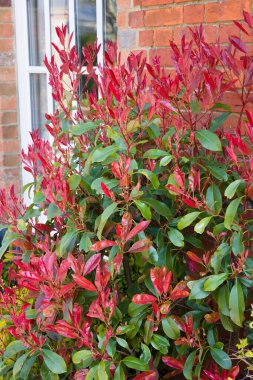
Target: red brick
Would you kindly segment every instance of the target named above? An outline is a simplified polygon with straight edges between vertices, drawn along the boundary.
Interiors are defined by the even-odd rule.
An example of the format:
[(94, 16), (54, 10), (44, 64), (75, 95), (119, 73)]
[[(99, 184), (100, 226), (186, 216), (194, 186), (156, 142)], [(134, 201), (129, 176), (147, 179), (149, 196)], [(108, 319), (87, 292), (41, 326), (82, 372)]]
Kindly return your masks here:
[[(13, 67), (0, 67), (0, 81), (7, 81), (14, 80), (16, 79), (15, 74), (15, 68)], [(0, 82), (0, 88), (2, 84)]]
[(161, 29), (155, 29), (154, 34), (154, 46), (169, 46), (169, 42), (172, 38), (172, 28), (165, 28)]
[(0, 41), (0, 48), (1, 52), (9, 52), (13, 51), (13, 39), (7, 38), (9, 39), (5, 38), (1, 38)]
[(136, 6), (140, 6), (141, 4), (141, 0), (133, 0), (133, 5)]
[(16, 124), (17, 120), (17, 116), (16, 112), (3, 112), (1, 113), (0, 114), (0, 124), (4, 125), (7, 124)]
[(3, 96), (4, 97), (0, 97), (0, 110), (15, 110), (17, 107), (16, 96), (7, 97)]
[(189, 2), (193, 3), (194, 2), (199, 2), (204, 0), (174, 0), (175, 3), (182, 3)]
[(0, 8), (0, 22), (8, 22), (12, 21), (12, 13), (11, 8)]
[(229, 41), (228, 37), (232, 35), (240, 36), (240, 33), (239, 28), (238, 28), (233, 24), (220, 24), (219, 27), (219, 32), (220, 42), (223, 43), (228, 43)]
[(181, 24), (183, 21), (183, 8), (181, 7), (177, 7), (173, 8), (168, 8), (152, 10), (148, 10), (146, 13), (146, 26), (159, 26), (174, 25)]
[(205, 25), (204, 28), (204, 35), (206, 42), (211, 43), (215, 43), (217, 42), (218, 34), (218, 26), (209, 25)]
[(10, 82), (4, 81), (6, 82), (2, 81), (4, 82), (0, 82), (0, 95), (7, 96), (11, 96), (16, 94), (16, 86), (14, 82)]
[(129, 13), (129, 26), (133, 28), (138, 28), (144, 26), (144, 16), (145, 12), (143, 11), (134, 11)]
[(182, 44), (181, 43), (181, 40), (184, 34), (187, 34), (185, 35), (191, 37), (187, 31), (188, 30), (187, 27), (185, 27), (179, 26), (181, 27), (173, 28), (173, 42), (178, 45)]
[(20, 157), (15, 154), (8, 154), (3, 156), (3, 165), (6, 167), (18, 167), (20, 163)]
[(223, 0), (222, 2), (218, 2), (206, 4), (205, 7), (205, 11), (206, 21), (209, 22), (217, 22), (233, 20), (237, 19), (241, 19), (242, 17), (243, 6), (242, 5), (241, 0)]
[(203, 23), (204, 19), (204, 6), (203, 4), (199, 4), (197, 5), (188, 5), (184, 6), (184, 23), (189, 24)]
[(160, 64), (163, 66), (172, 66), (172, 62), (171, 58), (170, 49), (168, 48), (161, 48), (157, 49), (152, 49), (150, 52), (150, 59), (149, 59), (152, 64), (152, 58), (153, 60), (156, 56), (159, 57), (160, 57)]
[(15, 125), (10, 125), (8, 126), (2, 126), (2, 138), (5, 139), (18, 139), (18, 127)]
[(142, 0), (142, 5), (143, 7), (162, 5), (167, 5), (174, 2), (174, 0)]
[(19, 152), (19, 142), (16, 138), (16, 140), (5, 140), (0, 142), (0, 151), (4, 153), (14, 153)]
[(6, 37), (4, 38), (12, 37), (13, 35), (13, 24), (11, 23), (6, 23), (4, 24), (0, 24), (0, 37)]
[(117, 16), (117, 26), (120, 27), (125, 27), (127, 26), (126, 22), (127, 18), (126, 16), (126, 12), (120, 12), (122, 13), (118, 13)]
[(153, 46), (153, 32), (154, 31), (150, 30), (139, 31), (139, 45), (142, 46)]

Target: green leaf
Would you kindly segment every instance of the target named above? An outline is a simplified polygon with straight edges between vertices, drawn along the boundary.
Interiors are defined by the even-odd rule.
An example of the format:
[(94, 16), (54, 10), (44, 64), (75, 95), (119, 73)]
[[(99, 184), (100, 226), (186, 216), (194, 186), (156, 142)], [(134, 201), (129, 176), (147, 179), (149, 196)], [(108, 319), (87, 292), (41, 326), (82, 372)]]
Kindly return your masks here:
[(183, 373), (185, 377), (187, 380), (191, 380), (192, 378), (192, 372), (195, 358), (197, 351), (198, 350), (195, 350), (189, 354), (184, 365), (183, 369)]
[(187, 227), (192, 224), (195, 219), (200, 215), (200, 212), (192, 212), (186, 215), (181, 218), (177, 225), (178, 229), (181, 230)]
[(80, 183), (82, 178), (81, 175), (77, 174), (75, 174), (71, 175), (67, 180), (70, 188), (70, 190), (74, 190), (78, 187)]
[(98, 366), (98, 379), (101, 380), (108, 380), (108, 375), (106, 371), (105, 364), (105, 362), (104, 361), (100, 361), (99, 365)]
[(85, 233), (84, 233), (79, 243), (79, 250), (83, 250), (87, 253), (92, 245), (92, 243), (90, 237)]
[(33, 201), (35, 204), (39, 204), (45, 201), (46, 197), (45, 196), (42, 192), (38, 191), (34, 194), (34, 198)]
[(220, 320), (225, 330), (232, 332), (236, 331), (234, 329), (233, 323), (230, 318), (230, 317), (227, 316), (220, 312), (219, 314), (220, 318)]
[(143, 175), (150, 180), (154, 188), (154, 189), (158, 189), (160, 185), (160, 183), (156, 175), (152, 172), (148, 170), (144, 169), (140, 170), (136, 173), (144, 174)]
[(104, 177), (100, 177), (96, 179), (91, 183), (91, 189), (96, 191), (97, 194), (104, 194), (101, 187), (101, 182), (103, 182), (109, 189), (110, 190), (114, 188), (118, 185), (119, 181), (115, 179), (109, 179)]
[(230, 246), (227, 245), (229, 244), (223, 243), (216, 249), (211, 259), (211, 265), (214, 269), (216, 275), (220, 270), (221, 264), (224, 257), (229, 254), (231, 250)]
[[(23, 365), (21, 370), (19, 374), (19, 378), (21, 378), (23, 380), (27, 380), (29, 376), (29, 374), (37, 358), (37, 355), (35, 355), (27, 359)], [(49, 380), (48, 378), (47, 380)]]
[(195, 225), (194, 230), (196, 233), (203, 234), (204, 231), (206, 227), (209, 223), (212, 218), (212, 216), (208, 217), (206, 217), (201, 220)]
[(167, 220), (171, 220), (172, 216), (171, 210), (169, 208), (166, 204), (155, 199), (141, 198), (141, 201), (147, 204), (152, 208), (160, 215), (161, 215), (167, 219)]
[(24, 346), (21, 341), (17, 340), (15, 340), (10, 343), (5, 350), (3, 356), (5, 359), (9, 359), (18, 353), (22, 351), (27, 350), (27, 346)]
[(228, 174), (227, 176), (226, 170), (224, 166), (219, 166), (212, 164), (210, 164), (206, 163), (205, 165), (206, 167), (210, 172), (213, 176), (219, 180), (224, 180), (226, 182), (228, 179)]
[(225, 214), (224, 225), (228, 230), (231, 230), (231, 225), (233, 224), (235, 217), (237, 213), (237, 210), (240, 204), (241, 200), (241, 198), (236, 198), (231, 202), (226, 210)]
[(82, 135), (82, 134), (95, 129), (99, 126), (99, 124), (98, 122), (86, 121), (88, 122), (78, 124), (73, 126), (71, 130), (71, 133), (74, 135), (78, 136)]
[(217, 214), (219, 214), (221, 210), (222, 206), (222, 196), (220, 191), (217, 185), (216, 184), (212, 184), (207, 190), (206, 195), (206, 203), (209, 209), (213, 211)]
[(162, 167), (167, 165), (173, 160), (174, 156), (170, 155), (166, 155), (168, 156), (162, 158), (160, 161), (160, 166)]
[(200, 130), (194, 133), (196, 138), (204, 148), (213, 151), (222, 151), (222, 146), (220, 141), (217, 135), (214, 133), (208, 130)]
[(169, 229), (168, 234), (169, 238), (173, 245), (177, 246), (178, 247), (183, 247), (184, 245), (184, 236), (181, 232), (176, 229), (172, 228)]
[(211, 292), (218, 288), (227, 278), (228, 277), (227, 273), (222, 273), (220, 274), (208, 276), (210, 277), (205, 281), (204, 286), (204, 290), (207, 291), (211, 291)]
[(226, 353), (222, 350), (214, 347), (210, 347), (210, 352), (212, 357), (217, 364), (222, 368), (228, 370), (232, 367), (232, 362), (230, 358), (227, 353)]
[(134, 201), (134, 202), (144, 218), (147, 220), (151, 220), (152, 217), (150, 209), (146, 204), (140, 201), (136, 201), (138, 200)]
[(69, 231), (62, 237), (60, 242), (59, 249), (58, 257), (62, 257), (66, 256), (67, 253), (71, 252), (75, 244), (77, 236), (77, 231)]
[(229, 303), (229, 296), (230, 294), (229, 289), (229, 285), (227, 284), (219, 288), (218, 293), (218, 304), (219, 312), (220, 312), (224, 315), (229, 317), (230, 316)]
[(236, 281), (231, 290), (229, 298), (230, 318), (237, 325), (241, 327), (244, 319), (245, 304), (243, 291), (240, 283), (236, 280)]
[(143, 158), (156, 159), (161, 158), (159, 157), (164, 157), (168, 155), (168, 153), (162, 150), (158, 149), (150, 149), (144, 153)]
[(93, 362), (93, 358), (92, 354), (90, 350), (80, 350), (73, 355), (72, 360), (74, 364), (82, 364), (82, 368), (86, 368)]
[(162, 325), (164, 333), (171, 339), (176, 340), (180, 335), (180, 331), (175, 321), (170, 317), (165, 317), (167, 318), (162, 319)]
[(61, 216), (62, 214), (61, 210), (54, 204), (52, 203), (51, 202), (47, 210), (47, 219), (50, 220), (57, 216)]
[(92, 153), (92, 163), (102, 162), (104, 161), (116, 152), (118, 149), (119, 148), (114, 145), (111, 145), (104, 148), (96, 148)]
[(121, 361), (129, 368), (134, 369), (140, 371), (145, 371), (149, 370), (149, 365), (143, 362), (139, 359), (135, 357), (131, 356), (127, 356)]
[(119, 345), (124, 348), (128, 350), (129, 352), (130, 350), (130, 349), (127, 341), (124, 339), (117, 337), (116, 336), (116, 340)]
[(11, 229), (8, 229), (5, 233), (3, 238), (1, 247), (0, 248), (0, 260), (8, 248), (15, 240), (19, 239), (24, 240), (23, 236), (15, 232), (11, 231)]
[(56, 374), (50, 371), (45, 364), (46, 363), (43, 363), (40, 368), (40, 374), (42, 378), (42, 380), (59, 380), (59, 378), (58, 374)]
[(187, 284), (187, 285), (191, 290), (190, 296), (189, 299), (203, 299), (207, 297), (210, 293), (209, 291), (205, 291), (204, 288), (204, 284), (206, 280), (206, 278), (201, 278), (200, 280), (190, 281)]
[(117, 209), (117, 205), (116, 203), (112, 203), (104, 210), (100, 217), (97, 231), (97, 235), (100, 240), (101, 240), (103, 230), (106, 223), (110, 217), (111, 215), (115, 213)]
[(215, 132), (219, 127), (220, 126), (224, 123), (230, 114), (230, 112), (227, 112), (223, 113), (214, 119), (212, 121), (210, 125), (210, 131)]
[(13, 374), (14, 380), (18, 374), (21, 370), (23, 366), (25, 361), (27, 358), (29, 354), (30, 353), (25, 353), (16, 360), (13, 368)]
[(224, 195), (225, 193), (225, 195), (228, 199), (232, 199), (234, 196), (238, 188), (241, 184), (245, 184), (245, 182), (243, 180), (239, 179), (240, 180), (236, 180), (229, 185), (226, 189)]
[(151, 345), (157, 350), (161, 352), (162, 354), (166, 355), (168, 352), (168, 348), (170, 345), (168, 339), (163, 336), (157, 334), (153, 334), (151, 341)]
[(43, 349), (42, 351), (42, 355), (46, 365), (50, 371), (51, 370), (53, 373), (57, 374), (61, 374), (66, 372), (67, 371), (67, 367), (65, 362), (63, 358), (59, 355), (56, 353), (52, 351), (47, 349)]
[(243, 242), (243, 233), (241, 229), (239, 231), (235, 231), (233, 234), (232, 239), (232, 250), (233, 252), (236, 256), (244, 252), (245, 248), (245, 246)]
[(145, 344), (141, 343), (142, 355), (141, 353), (140, 360), (148, 364), (151, 358), (151, 353), (149, 347)]
[(125, 376), (123, 366), (122, 368), (121, 364), (119, 364), (115, 371), (115, 372), (113, 380), (125, 380)]

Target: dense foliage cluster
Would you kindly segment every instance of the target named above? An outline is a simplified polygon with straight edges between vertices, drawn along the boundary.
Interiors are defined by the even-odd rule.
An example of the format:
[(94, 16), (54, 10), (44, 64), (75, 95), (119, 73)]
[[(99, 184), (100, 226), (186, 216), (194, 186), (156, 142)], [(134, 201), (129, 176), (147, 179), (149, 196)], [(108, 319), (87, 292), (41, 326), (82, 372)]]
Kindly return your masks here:
[[(83, 56), (79, 58), (65, 27), (57, 28), (59, 46), (54, 45), (58, 58), (44, 61), (49, 73), (53, 97), (58, 106), (54, 115), (45, 115), (52, 142), (42, 140), (37, 132), (32, 133), (33, 144), (22, 155), (24, 169), (31, 173), (33, 181), (25, 187), (32, 199), (31, 205), (25, 206), (11, 187), (9, 195), (4, 189), (0, 194), (1, 226), (7, 228), (1, 249), (0, 336), (0, 374), (3, 379), (150, 380), (169, 378), (212, 380), (238, 379), (249, 371), (252, 335), (251, 298), (253, 261), (251, 257), (253, 183), (253, 115), (250, 111), (253, 99), (253, 57), (247, 45), (239, 37), (231, 36), (227, 46), (211, 45), (205, 41), (202, 26), (182, 38), (180, 47), (170, 42), (175, 71), (168, 73), (160, 67), (159, 58), (149, 65), (141, 53), (131, 54), (123, 64), (113, 45), (109, 45), (104, 55), (104, 67), (96, 68), (97, 45), (83, 47)], [(243, 24), (236, 23), (242, 34), (253, 36), (253, 17), (245, 11)], [(225, 103), (229, 93), (237, 97), (237, 122), (230, 128), (231, 121), (236, 122), (230, 105)], [(95, 81), (97, 88), (82, 95), (91, 81)], [(244, 354), (250, 353), (246, 362)]]

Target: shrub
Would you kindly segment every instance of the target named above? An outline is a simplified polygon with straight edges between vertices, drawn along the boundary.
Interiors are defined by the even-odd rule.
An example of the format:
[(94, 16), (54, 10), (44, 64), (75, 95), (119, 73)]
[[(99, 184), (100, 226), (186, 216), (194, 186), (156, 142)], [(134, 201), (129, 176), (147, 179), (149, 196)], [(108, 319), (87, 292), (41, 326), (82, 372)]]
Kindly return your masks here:
[[(116, 53), (115, 46), (109, 44), (104, 56), (104, 68), (93, 69), (98, 49), (96, 45), (83, 48), (83, 57), (79, 58), (67, 35), (66, 27), (58, 28), (59, 46), (54, 45), (59, 58), (44, 61), (49, 73), (53, 97), (59, 106), (53, 115), (46, 115), (48, 130), (54, 143), (41, 139), (38, 132), (31, 133), (33, 143), (22, 155), (24, 169), (31, 173), (34, 181), (25, 187), (32, 195), (32, 204), (26, 207), (10, 188), (10, 195), (1, 189), (0, 210), (2, 225), (8, 227), (1, 249), (2, 260), (1, 301), (1, 376), (5, 379), (121, 379), (150, 380), (178, 376), (188, 379), (235, 379), (240, 371), (239, 366), (231, 361), (240, 337), (251, 343), (250, 324), (250, 290), (253, 285), (252, 278), (253, 262), (251, 257), (253, 180), (253, 115), (249, 110), (253, 97), (252, 87), (253, 59), (248, 46), (238, 37), (231, 36), (226, 47), (208, 44), (204, 39), (202, 27), (189, 31), (189, 38), (183, 37), (180, 47), (171, 42), (171, 51), (175, 71), (169, 74), (160, 66), (158, 57), (149, 65), (141, 53), (129, 55), (124, 64)], [(243, 24), (235, 23), (243, 34), (252, 35), (253, 21), (251, 15), (245, 12)], [(235, 98), (239, 113), (236, 118), (226, 100), (231, 93)], [(85, 86), (89, 86), (93, 79), (98, 88), (83, 95)]]

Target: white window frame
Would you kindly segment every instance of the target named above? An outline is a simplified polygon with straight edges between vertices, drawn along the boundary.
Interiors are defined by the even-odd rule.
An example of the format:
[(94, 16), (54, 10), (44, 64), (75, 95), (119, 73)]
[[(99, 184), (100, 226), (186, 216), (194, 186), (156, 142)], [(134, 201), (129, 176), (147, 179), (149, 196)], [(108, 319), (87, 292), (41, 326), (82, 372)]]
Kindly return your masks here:
[[(49, 78), (48, 72), (44, 66), (31, 66), (29, 63), (29, 49), (28, 28), (27, 5), (27, 0), (14, 0), (15, 23), (16, 31), (16, 49), (17, 71), (18, 92), (19, 104), (19, 128), (21, 149), (26, 150), (29, 143), (31, 143), (30, 133), (32, 130), (31, 111), (30, 74), (34, 73), (39, 74), (46, 74), (47, 78), (47, 112), (51, 114), (53, 113), (53, 102), (51, 89), (48, 84)], [(97, 38), (98, 42), (101, 46), (98, 56), (98, 63), (102, 65), (103, 57), (103, 35), (104, 29), (103, 6), (103, 0), (96, 0), (96, 16)], [(50, 0), (39, 0), (44, 2), (45, 34), (45, 53), (50, 60), (51, 54), (51, 34), (50, 11)], [(74, 32), (73, 41), (75, 41), (76, 30), (75, 15), (75, 0), (68, 0), (69, 14), (69, 30)], [(33, 181), (31, 174), (22, 169), (22, 184), (23, 186)], [(30, 203), (27, 194), (25, 194), (25, 202)]]

